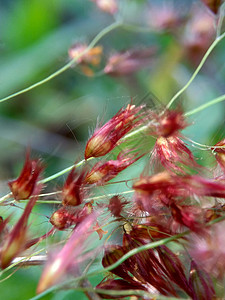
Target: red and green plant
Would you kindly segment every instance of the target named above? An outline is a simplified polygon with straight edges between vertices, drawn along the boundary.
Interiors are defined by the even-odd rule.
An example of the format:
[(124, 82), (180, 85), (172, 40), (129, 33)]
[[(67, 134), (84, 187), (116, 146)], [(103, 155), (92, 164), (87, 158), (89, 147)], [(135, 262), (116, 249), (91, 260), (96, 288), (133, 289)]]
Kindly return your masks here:
[[(0, 222), (0, 264), (2, 273), (13, 272), (17, 268), (35, 265), (44, 265), (37, 287), (37, 295), (32, 299), (40, 299), (51, 292), (68, 289), (84, 292), (88, 299), (208, 299), (221, 299), (225, 297), (224, 282), (225, 241), (223, 234), (225, 223), (225, 141), (224, 136), (210, 145), (201, 144), (188, 137), (187, 130), (194, 125), (191, 117), (225, 100), (225, 94), (189, 110), (179, 98), (196, 78), (209, 56), (218, 44), (223, 42), (225, 35), (222, 31), (225, 6), (222, 1), (198, 1), (190, 7), (188, 13), (178, 12), (175, 7), (167, 3), (168, 7), (161, 10), (159, 5), (143, 5), (144, 26), (121, 19), (123, 5), (116, 0), (106, 1), (94, 1), (99, 9), (112, 15), (117, 20), (101, 31), (88, 46), (86, 43), (77, 43), (69, 49), (70, 61), (62, 68), (39, 82), (9, 96), (2, 98), (0, 102), (5, 102), (15, 98), (56, 77), (72, 67), (94, 80), (105, 76), (135, 82), (135, 74), (144, 68), (154, 68), (154, 61), (161, 57), (156, 46), (136, 47), (103, 57), (104, 47), (99, 43), (104, 36), (108, 35), (114, 30), (122, 29), (127, 32), (145, 32), (152, 35), (169, 34), (175, 41), (180, 53), (176, 59), (186, 59), (196, 69), (189, 80), (170, 100), (163, 104), (156, 102), (152, 106), (150, 93), (142, 100), (133, 97), (112, 116), (107, 122), (99, 121), (94, 131), (86, 141), (81, 160), (77, 158), (72, 165), (50, 176), (45, 176), (45, 171), (48, 167), (48, 162), (43, 159), (32, 159), (31, 150), (27, 150), (24, 165), (17, 179), (8, 181), (9, 192), (0, 199), (2, 210)], [(47, 209), (45, 234), (36, 231), (32, 221), (37, 204), (51, 206), (51, 214)], [(68, 173), (56, 191), (49, 183)], [(204, 153), (204, 161), (195, 155), (196, 148)], [(19, 216), (13, 214), (24, 202), (25, 206)], [(16, 208), (11, 214), (3, 209), (11, 206)], [(92, 278), (98, 276), (98, 283), (92, 283)], [(152, 19), (148, 22), (146, 17), (152, 13)], [(137, 170), (133, 176), (132, 166)]]

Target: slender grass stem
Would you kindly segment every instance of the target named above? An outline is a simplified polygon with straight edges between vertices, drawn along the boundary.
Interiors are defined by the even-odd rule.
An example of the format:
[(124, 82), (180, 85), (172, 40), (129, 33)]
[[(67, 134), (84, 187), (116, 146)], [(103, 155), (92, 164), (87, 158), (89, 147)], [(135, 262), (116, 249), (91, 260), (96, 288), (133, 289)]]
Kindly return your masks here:
[[(85, 161), (85, 160), (81, 160), (81, 161), (75, 164), (60, 171), (44, 179), (39, 181), (39, 183), (45, 183), (50, 181), (60, 176), (61, 176), (70, 171), (75, 167), (79, 167), (85, 163)], [(88, 160), (86, 160), (87, 161), (91, 159), (90, 157)]]
[(21, 90), (1, 99), (0, 98), (0, 103), (11, 99), (17, 96), (25, 93), (43, 84), (44, 84), (58, 76), (69, 69), (71, 67), (76, 65), (80, 57), (87, 53), (90, 50), (106, 35), (110, 32), (122, 25), (122, 23), (120, 22), (115, 22), (106, 27), (100, 32), (98, 33), (85, 50), (80, 53), (77, 57), (70, 61), (68, 63), (58, 70), (40, 81), (33, 84), (28, 87)]
[(178, 91), (173, 97), (167, 105), (167, 109), (171, 107), (171, 106), (174, 102), (189, 86), (193, 81), (203, 66), (208, 57), (219, 42), (225, 37), (225, 33), (223, 33), (223, 34), (216, 38), (215, 40), (208, 49), (205, 54), (200, 63), (193, 74), (190, 79), (185, 86)]
[(190, 111), (185, 113), (186, 118), (187, 117), (197, 113), (213, 105), (223, 101), (225, 100), (225, 95), (223, 95), (221, 96), (216, 98), (196, 108)]

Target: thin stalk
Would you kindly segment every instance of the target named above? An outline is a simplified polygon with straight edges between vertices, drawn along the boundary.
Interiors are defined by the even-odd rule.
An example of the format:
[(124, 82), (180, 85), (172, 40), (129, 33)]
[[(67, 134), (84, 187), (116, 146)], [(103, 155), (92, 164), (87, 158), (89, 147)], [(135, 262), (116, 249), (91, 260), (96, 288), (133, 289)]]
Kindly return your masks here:
[(194, 109), (190, 111), (185, 113), (184, 115), (187, 117), (197, 113), (213, 105), (223, 101), (225, 100), (225, 94), (212, 100)]
[(170, 108), (170, 107), (174, 102), (189, 86), (193, 81), (203, 66), (208, 57), (219, 42), (225, 37), (225, 33), (223, 33), (223, 34), (216, 38), (215, 40), (208, 49), (201, 61), (199, 65), (196, 69), (194, 73), (193, 74), (190, 79), (184, 87), (176, 93), (167, 105), (167, 109)]
[(85, 54), (90, 50), (106, 35), (110, 32), (122, 25), (122, 23), (120, 22), (115, 22), (106, 27), (100, 32), (95, 37), (84, 51), (83, 51), (75, 58), (68, 62), (68, 63), (58, 70), (45, 78), (36, 83), (33, 84), (28, 87), (21, 90), (1, 99), (0, 98), (0, 103), (8, 100), (25, 93), (49, 81), (58, 76), (67, 70), (71, 67), (76, 65), (79, 58)]
[[(89, 198), (84, 198), (83, 202), (94, 201), (102, 199), (104, 199), (112, 197), (116, 195), (119, 195), (117, 194), (119, 193), (108, 193), (110, 194), (106, 194), (93, 197)], [(60, 200), (49, 200), (45, 199), (47, 200), (37, 200), (36, 203), (43, 204), (60, 204), (63, 202)], [(134, 193), (134, 190), (130, 190), (128, 191), (120, 192), (119, 194), (121, 195), (129, 194)], [(26, 202), (29, 200), (22, 200), (19, 202)], [(41, 194), (40, 196), (42, 196)]]
[(154, 32), (154, 30), (152, 28), (148, 27), (135, 25), (127, 23), (124, 23), (122, 26), (122, 28), (128, 31), (140, 33), (145, 33)]
[[(39, 183), (45, 183), (50, 181), (60, 176), (65, 174), (66, 173), (70, 171), (75, 167), (78, 167), (84, 164), (85, 163), (85, 160), (82, 160), (81, 161), (75, 164), (60, 171), (46, 178), (43, 178), (45, 179), (39, 181)], [(86, 160), (87, 161), (91, 159), (90, 157), (88, 160)]]

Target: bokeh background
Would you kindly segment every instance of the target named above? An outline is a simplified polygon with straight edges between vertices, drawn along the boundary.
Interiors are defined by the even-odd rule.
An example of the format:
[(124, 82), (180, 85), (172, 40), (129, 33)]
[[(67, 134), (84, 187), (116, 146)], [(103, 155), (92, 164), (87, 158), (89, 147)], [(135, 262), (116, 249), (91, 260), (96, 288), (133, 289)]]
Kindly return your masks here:
[[(100, 64), (94, 68), (93, 76), (87, 76), (79, 66), (70, 69), (48, 82), (28, 92), (4, 102), (0, 103), (0, 197), (8, 192), (7, 181), (17, 176), (23, 164), (27, 147), (31, 149), (32, 157), (42, 157), (46, 166), (45, 176), (51, 175), (82, 159), (85, 143), (96, 125), (98, 117), (101, 123), (109, 119), (124, 105), (130, 102), (131, 96), (135, 103), (145, 102), (150, 106), (154, 97), (154, 105), (159, 107), (166, 105), (175, 93), (186, 84), (207, 49), (215, 37), (216, 15), (207, 8), (200, 0), (192, 1), (180, 0), (174, 1), (118, 0), (119, 12), (113, 16), (100, 10), (94, 2), (87, 0), (0, 0), (0, 99), (41, 80), (57, 70), (69, 61), (68, 50), (75, 43), (89, 43), (101, 30), (118, 19), (122, 19), (126, 25), (111, 32), (98, 43), (103, 49)], [(225, 93), (225, 39), (216, 47), (199, 74), (184, 94), (176, 102), (187, 111)], [(189, 119), (191, 126), (183, 133), (196, 142), (212, 145), (224, 138), (224, 103), (220, 103), (201, 112)], [(11, 276), (12, 271), (0, 277), (1, 300), (29, 299), (34, 296), (37, 283), (41, 271), (40, 267), (21, 269)], [(112, 76), (104, 74), (103, 70), (110, 56), (121, 51), (138, 50), (152, 47), (153, 53), (144, 67), (123, 76)], [(72, 291), (64, 291), (47, 295), (42, 299), (87, 299), (83, 295)], [(48, 186), (49, 191), (57, 189), (65, 178), (60, 177)], [(0, 215), (7, 215), (13, 210), (15, 219), (18, 214), (12, 208), (0, 207)], [(36, 213), (46, 216), (52, 207), (37, 207)], [(197, 148), (193, 151), (200, 160), (206, 157), (205, 153)], [(38, 218), (34, 220), (46, 230), (47, 219), (42, 223)], [(117, 71), (121, 70), (118, 64)]]

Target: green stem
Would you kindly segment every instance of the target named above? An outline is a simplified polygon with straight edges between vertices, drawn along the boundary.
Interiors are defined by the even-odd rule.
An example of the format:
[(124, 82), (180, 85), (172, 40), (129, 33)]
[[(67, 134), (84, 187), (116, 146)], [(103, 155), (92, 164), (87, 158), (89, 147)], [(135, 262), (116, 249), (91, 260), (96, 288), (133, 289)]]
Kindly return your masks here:
[[(83, 202), (87, 202), (92, 200), (95, 201), (102, 199), (104, 199), (112, 197), (119, 194), (118, 193), (108, 193), (110, 194), (106, 194), (93, 197), (89, 198), (84, 198)], [(36, 203), (43, 204), (60, 204), (63, 202), (60, 200), (37, 200)], [(134, 190), (128, 190), (130, 191), (119, 192), (120, 195), (130, 194), (134, 193)], [(25, 202), (25, 203), (29, 200), (20, 200), (21, 203)], [(51, 194), (56, 194), (54, 193), (48, 193)], [(42, 196), (44, 195), (39, 195), (39, 197)], [(14, 203), (14, 201), (11, 202)]]
[[(62, 175), (63, 175), (71, 170), (75, 167), (78, 167), (84, 164), (85, 162), (85, 160), (81, 160), (81, 161), (76, 164), (75, 164), (60, 171), (44, 179), (39, 181), (39, 183), (45, 183), (50, 181)], [(86, 160), (87, 161), (93, 158), (88, 158), (90, 159)]]
[(128, 31), (137, 32), (137, 33), (140, 32), (140, 33), (143, 32), (143, 33), (148, 32), (154, 32), (154, 30), (153, 29), (149, 27), (139, 26), (127, 23), (124, 23), (122, 26), (122, 28)]
[(185, 113), (186, 118), (187, 117), (199, 112), (215, 104), (216, 104), (225, 100), (225, 95), (223, 95), (210, 101), (190, 111)]
[(211, 53), (212, 51), (219, 42), (225, 37), (225, 33), (223, 33), (223, 34), (215, 39), (215, 40), (208, 49), (201, 61), (199, 65), (193, 74), (190, 79), (184, 87), (176, 93), (167, 105), (167, 109), (170, 108), (170, 107), (174, 102), (189, 86), (195, 78), (203, 66), (208, 57)]
[(97, 44), (105, 35), (122, 25), (122, 23), (120, 22), (115, 22), (110, 25), (102, 30), (92, 41), (86, 49), (78, 55), (77, 56), (77, 57), (70, 61), (65, 65), (61, 68), (52, 74), (48, 76), (40, 81), (28, 87), (21, 90), (1, 99), (0, 98), (0, 103), (6, 101), (31, 90), (47, 82), (61, 74), (67, 70), (72, 66), (77, 64), (78, 59), (85, 54)]

